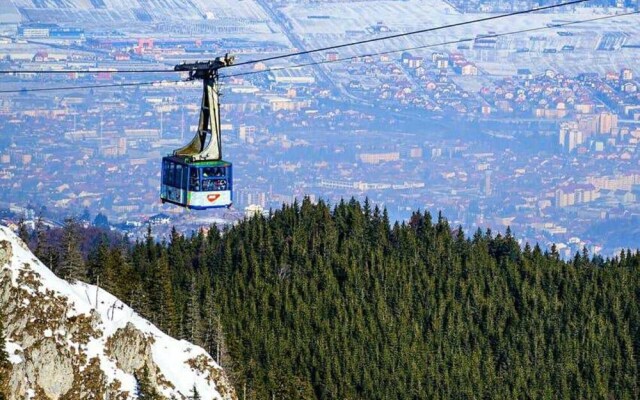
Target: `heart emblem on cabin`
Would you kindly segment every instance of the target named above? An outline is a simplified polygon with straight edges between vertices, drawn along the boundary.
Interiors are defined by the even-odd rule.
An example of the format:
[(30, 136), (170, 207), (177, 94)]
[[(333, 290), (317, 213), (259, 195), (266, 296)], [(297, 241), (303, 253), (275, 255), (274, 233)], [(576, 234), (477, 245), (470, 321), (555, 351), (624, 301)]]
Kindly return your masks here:
[(207, 197), (208, 201), (212, 203), (216, 201), (220, 196), (220, 194), (208, 194)]

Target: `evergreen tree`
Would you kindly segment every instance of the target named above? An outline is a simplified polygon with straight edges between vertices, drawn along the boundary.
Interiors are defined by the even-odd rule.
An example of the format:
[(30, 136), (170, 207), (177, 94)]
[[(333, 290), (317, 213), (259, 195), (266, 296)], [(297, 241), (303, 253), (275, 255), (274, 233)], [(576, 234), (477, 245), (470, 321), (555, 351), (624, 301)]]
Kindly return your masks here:
[(207, 291), (205, 294), (205, 298), (203, 304), (204, 317), (202, 321), (203, 333), (202, 345), (220, 366), (226, 365), (229, 357), (226, 346), (224, 336), (222, 324), (211, 291)]
[(80, 248), (80, 235), (78, 222), (72, 218), (66, 218), (64, 224), (62, 234), (62, 254), (59, 269), (57, 272), (61, 277), (70, 281), (81, 280), (86, 280), (86, 275), (85, 263)]
[(86, 265), (87, 269), (87, 278), (89, 283), (96, 285), (101, 278), (100, 286), (104, 286), (105, 272), (107, 266), (109, 262), (110, 250), (105, 236), (103, 235), (96, 249), (92, 249), (89, 253), (88, 260)]
[(36, 221), (35, 228), (35, 237), (36, 243), (34, 253), (34, 255), (50, 269), (55, 273), (58, 271), (58, 267), (60, 256), (59, 252), (52, 244), (49, 235), (49, 229), (45, 226), (44, 221), (42, 216), (39, 216)]
[(100, 271), (100, 276), (101, 286), (106, 290), (123, 301), (131, 304), (133, 289), (136, 283), (137, 278), (130, 264), (128, 257), (128, 251), (127, 247), (117, 246), (110, 249), (106, 257), (103, 261)]
[(170, 335), (175, 335), (177, 330), (176, 325), (176, 312), (174, 304), (173, 291), (171, 283), (171, 274), (166, 255), (161, 255), (156, 261), (155, 267), (151, 276), (150, 301), (153, 313), (158, 324), (161, 329)]
[(101, 228), (108, 229), (110, 225), (108, 219), (104, 214), (100, 213), (98, 213), (94, 219), (92, 224), (96, 227)]
[(189, 286), (188, 296), (183, 313), (184, 317), (183, 332), (183, 338), (193, 343), (202, 344), (201, 331), (201, 321), (199, 297), (199, 291), (195, 275), (192, 275)]
[(85, 222), (87, 223), (91, 221), (90, 216), (90, 212), (88, 208), (86, 206), (83, 210), (83, 211), (78, 218), (79, 221), (81, 222)]
[[(477, 230), (470, 239), (461, 228), (453, 229), (441, 214), (435, 219), (427, 212), (415, 212), (407, 223), (390, 224), (385, 210), (355, 201), (342, 201), (332, 209), (322, 201), (314, 204), (307, 199), (271, 212), (269, 217), (253, 217), (221, 232), (212, 226), (207, 236), (200, 232), (186, 237), (173, 230), (170, 243), (156, 242), (149, 233), (143, 241), (111, 250), (105, 263), (95, 262), (101, 246), (97, 241), (87, 268), (98, 272), (108, 289), (167, 331), (173, 323), (177, 335), (203, 345), (225, 368), (242, 399), (276, 398), (316, 399), (530, 398), (638, 398), (640, 383), (640, 253), (625, 252), (611, 261), (582, 252), (569, 262), (562, 261), (556, 248), (546, 253), (537, 244), (520, 248), (509, 228), (504, 234)], [(177, 318), (170, 317), (172, 307)]]
[(135, 376), (136, 380), (136, 395), (139, 400), (161, 400), (162, 398), (156, 389), (153, 385), (150, 380), (148, 367), (145, 365), (140, 375), (136, 374)]
[(201, 400), (201, 397), (197, 389), (195, 384), (194, 384), (191, 390), (191, 394), (189, 398), (191, 400)]
[(21, 240), (27, 245), (31, 244), (30, 243), (30, 235), (24, 219), (25, 218), (20, 218), (19, 222), (18, 223), (18, 235)]

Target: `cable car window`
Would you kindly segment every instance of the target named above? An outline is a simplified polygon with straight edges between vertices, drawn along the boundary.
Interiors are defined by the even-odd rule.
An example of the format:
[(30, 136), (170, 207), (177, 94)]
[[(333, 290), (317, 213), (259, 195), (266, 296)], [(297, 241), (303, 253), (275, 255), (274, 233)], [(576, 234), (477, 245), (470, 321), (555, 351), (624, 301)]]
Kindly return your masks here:
[(223, 190), (227, 190), (227, 180), (223, 179), (217, 179), (215, 180), (214, 181), (214, 186), (215, 190), (221, 191)]
[(203, 179), (202, 184), (202, 190), (205, 191), (219, 191), (228, 190), (228, 181), (225, 179)]
[(191, 168), (190, 171), (190, 179), (189, 190), (192, 191), (200, 191), (199, 174), (199, 169), (195, 168)]
[(188, 179), (189, 181), (188, 172), (189, 168), (186, 166), (184, 166), (182, 170), (182, 179), (181, 188), (185, 190), (188, 188)]
[(225, 167), (205, 167), (207, 168), (203, 168), (203, 177), (224, 177), (226, 174)]
[(163, 164), (163, 168), (162, 183), (167, 186), (169, 179), (170, 162), (164, 162)]
[(183, 188), (182, 181), (182, 172), (183, 166), (177, 163), (174, 175), (174, 178), (175, 186), (179, 188)]
[(202, 184), (202, 190), (205, 191), (213, 191), (214, 189), (213, 179), (203, 179)]
[(174, 174), (175, 172), (175, 163), (169, 163), (167, 173), (167, 185), (171, 186), (175, 186)]

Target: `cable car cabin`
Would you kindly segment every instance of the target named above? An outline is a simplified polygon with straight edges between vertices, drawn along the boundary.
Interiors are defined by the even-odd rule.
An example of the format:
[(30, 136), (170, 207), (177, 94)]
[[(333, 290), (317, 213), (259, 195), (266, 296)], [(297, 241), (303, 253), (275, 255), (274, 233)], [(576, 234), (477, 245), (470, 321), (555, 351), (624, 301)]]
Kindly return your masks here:
[(163, 203), (167, 202), (180, 206), (192, 209), (202, 209), (228, 207), (232, 206), (232, 164), (222, 160), (222, 144), (219, 97), (218, 70), (233, 64), (233, 58), (227, 54), (224, 58), (219, 57), (212, 61), (179, 64), (173, 70), (189, 72), (189, 80), (203, 79), (203, 92), (198, 129), (192, 140), (186, 145), (173, 151), (172, 155), (162, 157), (162, 175), (160, 196)]
[(162, 161), (161, 199), (163, 203), (167, 202), (193, 209), (202, 209), (228, 207), (232, 206), (232, 164), (226, 161), (205, 161), (189, 162), (188, 158), (177, 156), (165, 156)]

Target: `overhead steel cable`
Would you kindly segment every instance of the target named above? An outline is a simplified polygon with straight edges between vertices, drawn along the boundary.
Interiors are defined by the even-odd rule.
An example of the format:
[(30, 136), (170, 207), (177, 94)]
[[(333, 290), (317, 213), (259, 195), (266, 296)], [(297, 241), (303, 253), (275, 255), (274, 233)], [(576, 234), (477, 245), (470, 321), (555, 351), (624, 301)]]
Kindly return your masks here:
[(593, 0), (575, 0), (566, 2), (540, 7), (487, 17), (428, 28), (407, 32), (353, 42), (309, 50), (307, 50), (276, 56), (236, 63), (232, 66), (239, 66), (280, 59), (326, 51), (386, 40), (414, 35), (448, 29), (477, 23), (490, 21), (549, 10), (551, 9), (584, 3)]
[(633, 15), (640, 14), (640, 11), (630, 12), (587, 19), (554, 24), (500, 33), (486, 34), (482, 34), (475, 38), (467, 38), (416, 46), (370, 53), (365, 53), (336, 59), (317, 61), (286, 66), (268, 68), (264, 70), (243, 72), (230, 74), (221, 74), (221, 78), (237, 77), (290, 69), (348, 61), (360, 58), (377, 56), (422, 49), (444, 46), (448, 45), (472, 42), (479, 38), (486, 39), (544, 30), (560, 28), (567, 26), (615, 18)]
[[(328, 60), (271, 68), (263, 70), (221, 75), (221, 78), (237, 77), (271, 72), (274, 71), (298, 68), (307, 66), (327, 64), (347, 61), (359, 58), (377, 56), (415, 50), (469, 42), (473, 42), (476, 38), (461, 39), (391, 50), (356, 55), (332, 60)], [(640, 14), (640, 10), (631, 12), (598, 17), (587, 19), (554, 24), (501, 33), (479, 35), (484, 39), (512, 35), (549, 29), (555, 29), (568, 26), (633, 15)], [(149, 82), (117, 84), (110, 84), (78, 86), (44, 88), (9, 90), (0, 90), (0, 93), (12, 93), (65, 90), (126, 86), (149, 85), (165, 82), (170, 82), (175, 83), (184, 81), (166, 81), (158, 80)]]
[[(415, 50), (469, 42), (473, 42), (478, 38), (486, 39), (550, 29), (555, 29), (568, 26), (627, 16), (640, 14), (640, 11), (634, 11), (625, 13), (604, 16), (581, 20), (550, 24), (534, 28), (530, 28), (500, 33), (478, 35), (476, 38), (467, 38), (416, 46), (370, 53), (365, 53), (333, 60), (326, 60), (265, 69), (266, 70), (244, 72), (232, 74), (221, 74), (220, 78), (224, 78), (237, 77), (257, 74), (316, 65), (328, 64), (347, 61), (365, 57), (369, 57), (396, 53)], [(157, 81), (132, 83), (77, 86), (75, 86), (8, 90), (0, 90), (0, 94), (5, 93), (16, 93), (80, 89), (133, 86), (150, 85), (161, 83), (177, 83), (186, 81), (177, 81), (155, 80)]]
[[(231, 67), (255, 64), (262, 62), (286, 58), (326, 51), (363, 44), (387, 40), (402, 37), (443, 30), (483, 22), (544, 11), (556, 8), (585, 3), (594, 0), (574, 0), (566, 2), (503, 14), (444, 25), (412, 31), (347, 43), (320, 48), (258, 59), (232, 64)], [(27, 73), (50, 74), (79, 73), (169, 73), (180, 72), (173, 70), (157, 69), (135, 70), (130, 69), (124, 70), (113, 70), (103, 69), (101, 70), (49, 70), (45, 71), (39, 70), (0, 70), (0, 74)]]
[(7, 93), (20, 93), (33, 92), (56, 91), (72, 90), (116, 87), (146, 86), (164, 83), (181, 83), (186, 82), (180, 80), (176, 81), (156, 80), (155, 81), (141, 82), (137, 82), (114, 84), (101, 84), (91, 85), (69, 86), (60, 87), (40, 88), (33, 88), (31, 89), (27, 88), (8, 90), (0, 90), (0, 94)]
[(0, 70), (0, 74), (67, 74), (80, 73), (84, 74), (101, 73), (173, 73), (177, 71), (170, 69), (126, 69), (122, 70), (116, 69), (103, 69), (81, 70), (35, 70)]

